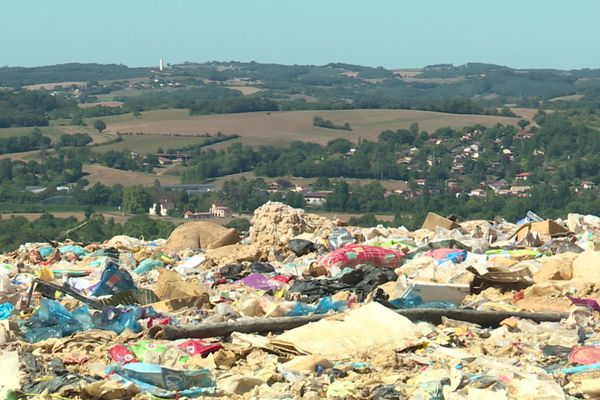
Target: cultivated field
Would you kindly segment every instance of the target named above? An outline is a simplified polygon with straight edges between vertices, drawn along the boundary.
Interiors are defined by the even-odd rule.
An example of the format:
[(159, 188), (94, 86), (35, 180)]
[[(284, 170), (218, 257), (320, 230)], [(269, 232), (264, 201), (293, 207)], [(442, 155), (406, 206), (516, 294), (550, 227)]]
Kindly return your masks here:
[(93, 165), (83, 165), (83, 171), (88, 174), (85, 178), (90, 182), (90, 185), (100, 182), (105, 185), (110, 186), (117, 184), (121, 184), (125, 186), (131, 186), (140, 184), (146, 186), (151, 185), (157, 178), (163, 184), (181, 184), (179, 176), (165, 175), (157, 176), (157, 174), (126, 171), (111, 168), (95, 164)]
[(198, 137), (182, 137), (162, 135), (123, 135), (123, 141), (95, 147), (92, 150), (98, 152), (103, 152), (111, 150), (116, 150), (118, 151), (126, 149), (143, 153), (156, 153), (158, 148), (163, 148), (165, 151), (169, 148), (180, 148), (190, 145), (203, 143), (204, 138)]
[[(227, 134), (237, 134), (241, 136), (238, 140), (250, 145), (264, 145), (269, 144), (284, 145), (294, 141), (304, 141), (324, 144), (335, 138), (343, 137), (352, 140), (365, 139), (376, 140), (381, 131), (388, 129), (408, 128), (413, 121), (419, 123), (420, 129), (432, 132), (439, 128), (448, 126), (458, 128), (465, 126), (479, 124), (490, 126), (498, 123), (515, 124), (518, 119), (505, 117), (476, 115), (463, 115), (411, 110), (359, 110), (311, 111), (262, 112), (200, 116), (190, 116), (186, 110), (160, 110), (146, 112), (138, 119), (133, 118), (130, 114), (104, 118), (108, 126), (107, 132), (179, 133), (188, 134), (216, 133), (220, 131)], [(316, 114), (337, 124), (350, 123), (353, 132), (313, 127), (312, 120)], [(228, 147), (233, 141), (216, 144), (215, 147)]]

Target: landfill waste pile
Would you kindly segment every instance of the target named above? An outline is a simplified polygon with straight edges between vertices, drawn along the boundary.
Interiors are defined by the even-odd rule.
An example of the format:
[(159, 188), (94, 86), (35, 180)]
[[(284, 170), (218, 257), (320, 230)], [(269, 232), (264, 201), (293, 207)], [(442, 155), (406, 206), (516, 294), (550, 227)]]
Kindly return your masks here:
[(429, 213), (421, 229), (412, 232), (402, 227), (359, 228), (270, 201), (256, 210), (246, 236), (208, 221), (186, 223), (177, 228), (167, 240), (147, 241), (120, 235), (101, 243), (27, 243), (0, 257), (0, 363), (6, 372), (0, 379), (0, 399), (100, 399), (199, 398), (269, 399), (555, 399), (600, 398), (600, 217), (570, 214), (563, 220), (546, 220), (530, 211), (514, 224), (499, 217), (492, 221), (461, 221)]

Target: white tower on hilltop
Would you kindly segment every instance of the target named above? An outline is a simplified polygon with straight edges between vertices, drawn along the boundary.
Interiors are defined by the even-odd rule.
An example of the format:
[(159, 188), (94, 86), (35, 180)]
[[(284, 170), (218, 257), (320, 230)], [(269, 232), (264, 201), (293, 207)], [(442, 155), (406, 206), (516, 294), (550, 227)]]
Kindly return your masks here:
[(162, 73), (163, 69), (163, 59), (160, 59), (159, 66), (159, 71), (161, 71)]

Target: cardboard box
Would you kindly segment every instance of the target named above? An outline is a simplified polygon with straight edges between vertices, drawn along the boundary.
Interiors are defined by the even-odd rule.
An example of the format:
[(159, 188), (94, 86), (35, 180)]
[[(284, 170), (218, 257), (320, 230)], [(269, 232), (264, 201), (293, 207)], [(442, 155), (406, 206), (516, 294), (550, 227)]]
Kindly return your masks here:
[(445, 229), (451, 230), (460, 228), (460, 225), (453, 221), (431, 212), (429, 212), (422, 226), (422, 229), (426, 229), (430, 230), (435, 231), (438, 226)]
[(554, 221), (550, 220), (545, 221), (528, 223), (528, 224), (521, 225), (513, 236), (516, 236), (517, 241), (521, 241), (526, 237), (529, 232), (536, 233), (543, 235), (555, 236), (568, 233), (567, 229), (566, 229)]
[(424, 302), (447, 301), (457, 305), (461, 305), (466, 296), (470, 293), (470, 288), (469, 284), (449, 283), (439, 283), (423, 281), (412, 281), (404, 293), (401, 298), (409, 297), (415, 295), (420, 297)]

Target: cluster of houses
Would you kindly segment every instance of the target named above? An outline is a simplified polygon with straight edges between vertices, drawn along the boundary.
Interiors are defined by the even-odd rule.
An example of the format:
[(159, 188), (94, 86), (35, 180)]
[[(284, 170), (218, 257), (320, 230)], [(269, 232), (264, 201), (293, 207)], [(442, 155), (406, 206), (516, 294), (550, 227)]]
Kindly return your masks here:
[[(450, 151), (452, 159), (450, 173), (457, 177), (445, 180), (445, 190), (458, 193), (463, 191), (460, 186), (460, 176), (465, 174), (465, 164), (469, 161), (475, 161), (482, 158), (486, 151), (477, 139), (481, 136), (482, 132), (478, 130), (474, 130), (463, 135), (460, 139), (461, 143)], [(531, 186), (528, 182), (532, 176), (528, 171), (516, 174), (512, 183), (502, 180), (481, 182), (478, 188), (474, 188), (466, 193), (469, 197), (485, 197), (490, 190), (497, 196), (530, 197)], [(413, 164), (419, 150), (416, 146), (405, 150), (398, 154), (396, 160), (396, 164), (406, 164), (408, 170), (415, 168)], [(420, 196), (427, 185), (426, 179), (415, 179), (416, 187), (396, 190), (394, 192), (403, 196), (408, 199)], [(493, 142), (500, 147), (500, 158), (506, 162), (514, 161), (514, 154), (510, 147), (505, 147), (499, 137)], [(576, 192), (596, 189), (595, 182), (585, 181), (575, 188)], [(518, 140), (533, 137), (532, 132), (521, 129), (513, 139)], [(449, 140), (444, 138), (432, 138), (425, 141), (425, 145), (440, 145)], [(437, 161), (434, 156), (428, 155), (425, 161), (428, 166), (432, 167)], [(543, 150), (535, 149), (532, 154), (536, 156), (544, 155)], [(499, 162), (492, 162), (487, 166), (492, 170), (500, 164)], [(439, 192), (441, 189), (430, 189)]]
[[(231, 208), (214, 203), (207, 212), (195, 212), (188, 210), (184, 213), (184, 219), (197, 220), (219, 218), (231, 218), (233, 214)], [(175, 208), (175, 205), (173, 201), (166, 197), (157, 203), (153, 203), (151, 207), (148, 210), (148, 214), (154, 216), (167, 216), (169, 212)]]
[(315, 191), (301, 186), (289, 184), (285, 184), (285, 183), (281, 181), (279, 182), (272, 182), (268, 184), (267, 189), (267, 193), (272, 193), (284, 191), (296, 192), (302, 195), (306, 203), (307, 207), (318, 207), (326, 205), (326, 197), (333, 192), (329, 190)]

